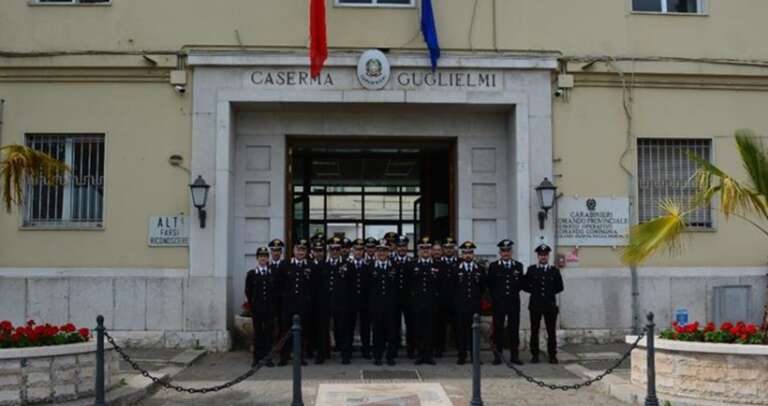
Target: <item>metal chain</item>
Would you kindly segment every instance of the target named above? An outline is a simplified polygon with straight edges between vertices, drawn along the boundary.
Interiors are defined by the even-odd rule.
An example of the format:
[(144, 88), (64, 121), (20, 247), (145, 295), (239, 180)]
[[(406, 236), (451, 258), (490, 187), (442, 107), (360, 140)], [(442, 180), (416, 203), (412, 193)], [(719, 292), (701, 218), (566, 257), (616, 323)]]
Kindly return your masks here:
[(537, 379), (527, 374), (518, 368), (494, 349), (494, 355), (501, 357), (505, 364), (515, 372), (519, 376), (523, 378), (530, 383), (536, 384), (540, 387), (552, 390), (563, 390), (561, 391), (577, 390), (591, 385), (601, 380), (608, 375), (612, 373), (630, 356), (632, 351), (637, 348), (640, 342), (646, 336), (647, 328), (640, 333), (635, 341), (631, 346), (616, 363), (599, 375), (591, 379), (576, 384), (566, 385), (551, 384)]
[(248, 371), (234, 379), (226, 383), (214, 386), (201, 388), (187, 388), (173, 384), (161, 378), (154, 376), (148, 371), (143, 368), (128, 355), (125, 352), (123, 348), (119, 346), (111, 336), (105, 330), (104, 334), (108, 341), (119, 355), (143, 376), (162, 386), (167, 389), (171, 389), (180, 392), (184, 392), (192, 394), (203, 394), (211, 392), (217, 392), (228, 388), (238, 384), (251, 377), (270, 361), (283, 347), (292, 334), (290, 331), (283, 335), (276, 345), (272, 348), (268, 355), (263, 358)]

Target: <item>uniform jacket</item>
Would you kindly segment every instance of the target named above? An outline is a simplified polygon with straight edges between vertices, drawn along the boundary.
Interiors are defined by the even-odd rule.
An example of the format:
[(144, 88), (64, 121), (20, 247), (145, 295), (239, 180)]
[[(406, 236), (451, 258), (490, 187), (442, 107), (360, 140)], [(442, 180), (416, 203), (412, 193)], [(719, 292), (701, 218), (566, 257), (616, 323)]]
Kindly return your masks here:
[(370, 276), (369, 305), (372, 313), (377, 313), (391, 311), (395, 311), (400, 299), (400, 274), (397, 267), (393, 263), (389, 261), (382, 263), (375, 261), (368, 265), (368, 273)]
[(399, 306), (410, 306), (410, 294), (408, 291), (408, 268), (410, 263), (413, 262), (413, 258), (409, 256), (402, 257), (396, 256), (393, 262), (393, 266), (396, 268), (398, 285), (398, 290), (400, 299)]
[(440, 265), (440, 272), (438, 276), (438, 299), (441, 306), (453, 308), (454, 303), (456, 274), (460, 261), (455, 257), (443, 257), (439, 263)]
[(354, 258), (352, 258), (347, 261), (348, 268), (351, 273), (351, 305), (355, 311), (357, 307), (367, 307), (369, 303), (369, 292), (371, 281), (371, 277), (369, 264), (362, 258), (358, 261)]
[(456, 267), (453, 303), (455, 312), (471, 313), (480, 313), (480, 301), (486, 285), (486, 275), (483, 269), (475, 262), (462, 262)]
[(284, 309), (291, 312), (297, 312), (305, 310), (311, 303), (310, 295), (312, 287), (311, 280), (312, 272), (310, 262), (306, 260), (299, 262), (294, 259), (284, 265), (283, 271), (279, 278), (282, 288)]
[(519, 295), (520, 291), (526, 290), (526, 282), (523, 264), (515, 260), (511, 260), (506, 264), (500, 259), (489, 265), (487, 281), (492, 301), (493, 311), (504, 312), (519, 311), (520, 307), (520, 299)]
[(431, 308), (435, 305), (437, 296), (436, 292), (438, 287), (439, 264), (430, 259), (426, 262), (416, 259), (405, 266), (407, 282), (406, 288), (409, 294), (411, 305), (417, 308), (422, 308), (427, 307)]
[(317, 279), (317, 301), (319, 309), (344, 310), (348, 310), (351, 303), (352, 283), (352, 273), (348, 264), (340, 258), (336, 261), (329, 259), (322, 263), (316, 275)]
[(276, 292), (274, 288), (274, 282), (275, 280), (273, 271), (268, 266), (263, 269), (256, 268), (248, 271), (246, 276), (245, 291), (245, 295), (251, 307), (251, 313), (271, 313), (275, 310), (276, 298)]
[(564, 290), (564, 286), (561, 274), (557, 267), (550, 265), (533, 265), (528, 267), (525, 278), (526, 291), (530, 293), (529, 310), (540, 310), (544, 311), (557, 309), (557, 304), (556, 295), (560, 293)]

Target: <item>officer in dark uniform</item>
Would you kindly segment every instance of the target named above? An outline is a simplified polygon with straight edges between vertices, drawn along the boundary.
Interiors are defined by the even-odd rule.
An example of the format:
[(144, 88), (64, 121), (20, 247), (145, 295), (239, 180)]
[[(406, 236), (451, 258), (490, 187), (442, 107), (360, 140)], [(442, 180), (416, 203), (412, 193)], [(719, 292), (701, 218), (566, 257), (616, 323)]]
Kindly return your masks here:
[[(435, 319), (435, 358), (442, 358), (446, 348), (447, 333), (453, 333), (454, 325), (453, 327), (454, 292), (455, 276), (459, 261), (456, 255), (456, 242), (452, 237), (448, 237), (438, 251), (433, 246), (433, 258), (439, 264), (440, 272), (438, 276), (438, 298)], [(442, 254), (437, 260), (434, 256), (439, 254)]]
[(394, 366), (399, 344), (398, 326), (400, 322), (398, 306), (400, 278), (395, 265), (390, 261), (388, 245), (384, 241), (377, 249), (377, 260), (369, 264), (370, 280), (369, 300), (372, 319), (374, 338), (374, 355), (375, 365), (382, 366), (382, 357), (386, 348), (386, 360), (388, 365)]
[(460, 247), (462, 258), (462, 262), (457, 266), (456, 273), (455, 293), (453, 297), (455, 334), (458, 353), (457, 364), (462, 365), (466, 364), (467, 354), (471, 340), (473, 315), (480, 312), (480, 302), (485, 286), (485, 272), (474, 260), (475, 243), (471, 241), (466, 241)]
[(506, 239), (498, 243), (500, 259), (490, 264), (488, 272), (488, 284), (491, 296), (494, 322), (493, 328), (496, 348), (493, 364), (499, 366), (502, 362), (501, 357), (504, 347), (505, 333), (509, 339), (510, 361), (515, 364), (522, 365), (519, 356), (520, 295), (521, 291), (525, 289), (524, 267), (522, 263), (512, 259), (513, 241)]
[(376, 256), (376, 250), (379, 243), (376, 239), (377, 238), (369, 237), (365, 239), (365, 254), (364, 259), (369, 263), (374, 261)]
[(361, 342), (361, 351), (364, 359), (370, 359), (371, 331), (370, 298), (369, 290), (370, 288), (370, 269), (364, 258), (365, 241), (361, 239), (353, 241), (352, 256), (348, 261), (348, 266), (352, 275), (352, 285), (351, 300), (349, 312), (350, 315), (348, 341), (350, 343), (354, 342), (354, 337), (355, 327), (359, 326)]
[[(285, 265), (283, 274), (280, 276), (282, 289), (283, 303), (283, 311), (281, 319), (281, 328), (282, 334), (290, 334), (290, 330), (292, 325), (292, 319), (294, 315), (300, 315), (302, 326), (308, 326), (312, 325), (313, 320), (307, 317), (308, 310), (311, 304), (310, 296), (312, 272), (310, 268), (310, 264), (306, 257), (308, 246), (308, 242), (305, 238), (297, 241), (294, 247), (294, 256), (292, 260)], [(281, 353), (280, 366), (287, 365), (292, 346), (289, 339)], [(302, 366), (307, 364), (302, 358)]]
[(399, 293), (399, 299), (397, 305), (399, 310), (397, 328), (398, 346), (399, 348), (403, 320), (405, 325), (407, 355), (409, 359), (415, 359), (415, 326), (413, 322), (413, 318), (412, 307), (410, 301), (410, 293), (407, 288), (407, 267), (413, 261), (412, 257), (408, 255), (408, 247), (409, 241), (408, 237), (402, 235), (398, 237), (396, 244), (397, 254), (391, 259), (397, 269), (399, 285), (398, 289)]
[(275, 320), (274, 324), (277, 336), (279, 334), (280, 320), (282, 312), (282, 296), (280, 293), (284, 289), (279, 284), (282, 279), (280, 276), (283, 272), (283, 268), (287, 261), (283, 258), (285, 245), (283, 241), (279, 239), (274, 239), (267, 244), (270, 252), (269, 268), (272, 272), (274, 281), (274, 290), (278, 293), (274, 295), (275, 310), (274, 315)]
[[(258, 249), (256, 254), (258, 263), (256, 268), (248, 271), (246, 277), (245, 294), (251, 309), (251, 316), (253, 324), (253, 361), (252, 366), (256, 366), (258, 361), (269, 355), (272, 344), (272, 336), (274, 321), (275, 302), (274, 279), (273, 273), (269, 266), (269, 250), (263, 247)], [(269, 367), (274, 366), (270, 359), (265, 365)]]
[(406, 270), (411, 303), (416, 334), (415, 339), (418, 350), (416, 365), (426, 364), (435, 365), (434, 356), (434, 315), (437, 295), (439, 267), (433, 260), (431, 253), (432, 244), (428, 236), (419, 241), (419, 258), (407, 265)]
[(317, 287), (318, 295), (318, 301), (316, 312), (318, 341), (320, 345), (315, 360), (315, 364), (322, 364), (329, 355), (327, 346), (322, 344), (326, 340), (331, 320), (333, 323), (333, 331), (337, 346), (342, 355), (342, 364), (349, 364), (351, 359), (351, 342), (349, 342), (348, 312), (350, 307), (352, 273), (348, 267), (348, 263), (341, 258), (341, 245), (343, 241), (338, 237), (334, 237), (328, 240), (330, 252), (329, 258), (321, 265)]
[(563, 280), (559, 269), (549, 264), (549, 260), (551, 249), (547, 244), (541, 243), (535, 250), (537, 257), (537, 264), (529, 266), (525, 275), (526, 289), (530, 294), (529, 308), (531, 325), (531, 334), (530, 345), (532, 356), (532, 363), (539, 363), (539, 331), (542, 317), (547, 331), (547, 349), (550, 363), (558, 364), (557, 353), (556, 326), (559, 309), (557, 305), (557, 295), (564, 290)]

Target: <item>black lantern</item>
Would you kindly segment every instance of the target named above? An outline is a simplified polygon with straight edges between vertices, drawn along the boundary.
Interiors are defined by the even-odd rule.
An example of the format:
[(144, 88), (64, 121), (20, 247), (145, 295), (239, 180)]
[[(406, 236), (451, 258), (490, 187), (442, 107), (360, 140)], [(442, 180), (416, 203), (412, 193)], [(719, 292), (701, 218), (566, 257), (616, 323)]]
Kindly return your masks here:
[(205, 228), (207, 213), (205, 209), (206, 204), (210, 187), (200, 175), (189, 187), (191, 192), (194, 207), (198, 209), (200, 224), (201, 228)]
[(548, 178), (545, 178), (536, 188), (541, 209), (538, 215), (540, 229), (543, 230), (545, 227), (545, 222), (548, 216), (548, 211), (554, 207), (556, 196), (557, 187), (550, 182)]

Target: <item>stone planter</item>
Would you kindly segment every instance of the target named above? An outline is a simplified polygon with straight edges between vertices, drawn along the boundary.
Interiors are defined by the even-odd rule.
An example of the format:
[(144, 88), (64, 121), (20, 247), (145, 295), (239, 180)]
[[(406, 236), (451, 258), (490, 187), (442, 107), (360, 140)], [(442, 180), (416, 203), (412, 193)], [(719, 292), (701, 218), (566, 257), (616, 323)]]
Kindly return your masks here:
[[(657, 391), (663, 394), (725, 403), (731, 405), (739, 404), (748, 405), (768, 405), (768, 392), (764, 389), (768, 381), (768, 346), (762, 345), (720, 344), (671, 341), (656, 338), (655, 342), (656, 348), (656, 377)], [(632, 383), (645, 387), (647, 382), (646, 367), (647, 363), (646, 356), (645, 339), (638, 348), (632, 352), (632, 362), (631, 377)], [(625, 340), (629, 343), (634, 342), (635, 337), (628, 336)]]
[[(0, 406), (45, 403), (59, 403), (93, 395), (95, 382), (96, 341), (92, 341), (85, 343), (56, 346), (0, 350)], [(105, 354), (105, 382), (107, 390), (117, 383), (118, 357), (109, 349)]]
[(235, 344), (236, 348), (252, 350), (253, 324), (251, 318), (239, 315), (235, 315), (234, 324), (233, 329), (235, 333)]

